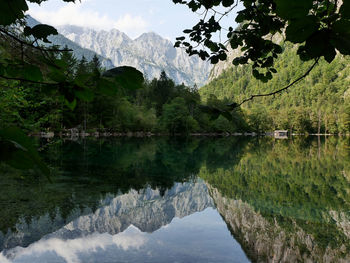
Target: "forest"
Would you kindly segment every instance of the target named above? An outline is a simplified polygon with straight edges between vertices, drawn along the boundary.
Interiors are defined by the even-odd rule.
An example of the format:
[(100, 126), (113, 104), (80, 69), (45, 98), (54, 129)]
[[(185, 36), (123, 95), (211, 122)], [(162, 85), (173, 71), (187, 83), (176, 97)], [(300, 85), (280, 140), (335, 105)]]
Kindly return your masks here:
[[(253, 131), (260, 132), (281, 129), (285, 129), (295, 133), (324, 134), (345, 134), (350, 132), (350, 76), (349, 57), (338, 54), (331, 64), (322, 59), (306, 78), (286, 91), (272, 96), (257, 98), (242, 105), (242, 110), (249, 126)], [(296, 54), (296, 48), (286, 42), (283, 54), (276, 60), (275, 67), (278, 72), (268, 83), (263, 83), (253, 77), (251, 68), (246, 65), (231, 67), (207, 85), (200, 89), (200, 93), (204, 100), (215, 96), (219, 99), (240, 102), (254, 94), (273, 92), (288, 84), (303, 74), (310, 67), (310, 62), (302, 62)]]
[[(97, 131), (106, 132), (151, 132), (164, 134), (221, 132), (228, 133), (251, 131), (262, 133), (278, 129), (288, 129), (293, 133), (344, 134), (350, 131), (349, 80), (348, 56), (350, 51), (348, 40), (349, 17), (350, 10), (348, 2), (339, 1), (306, 1), (301, 4), (285, 1), (258, 1), (257, 5), (248, 0), (243, 0), (244, 9), (238, 12), (235, 21), (239, 27), (228, 27), (226, 45), (216, 42), (212, 37), (223, 30), (220, 21), (224, 16), (217, 12), (207, 15), (220, 5), (230, 13), (235, 7), (234, 1), (183, 1), (173, 0), (173, 3), (185, 5), (194, 12), (204, 8), (203, 18), (191, 29), (186, 29), (182, 32), (188, 36), (177, 37), (174, 47), (184, 47), (187, 53), (216, 64), (220, 61), (232, 62), (234, 66), (202, 88), (175, 84), (164, 72), (156, 79), (143, 81), (142, 73), (131, 67), (120, 67), (111, 72), (103, 70), (97, 55), (90, 61), (76, 59), (68, 48), (50, 45), (49, 36), (59, 34), (55, 28), (47, 24), (28, 25), (25, 20), (29, 7), (24, 0), (5, 1), (2, 7), (0, 50), (0, 128), (17, 127), (26, 133), (59, 132), (74, 128), (89, 133)], [(246, 103), (239, 107), (235, 107), (250, 95), (277, 91), (309, 70), (314, 69), (297, 85), (291, 85), (287, 92)], [(227, 61), (228, 48), (242, 51), (231, 61)], [(281, 33), (285, 27), (285, 41), (276, 42), (273, 37)], [(6, 139), (10, 133), (5, 131), (1, 136)], [(44, 1), (28, 0), (33, 3), (39, 4)], [(192, 46), (191, 42), (204, 45)]]
[[(92, 61), (87, 61), (84, 57), (80, 60), (76, 59), (71, 52), (64, 52), (60, 57), (63, 63), (68, 64), (66, 77), (73, 81), (79, 81), (80, 76), (87, 76), (91, 79), (87, 89), (83, 92), (77, 94), (78, 99), (69, 105), (58, 89), (44, 93), (42, 88), (37, 84), (15, 81), (1, 80), (1, 88), (0, 105), (2, 109), (0, 116), (0, 126), (17, 126), (29, 133), (44, 132), (60, 132), (73, 128), (89, 133), (96, 132), (152, 132), (170, 134), (180, 133), (185, 134), (193, 132), (233, 132), (244, 131), (248, 128), (245, 122), (243, 114), (239, 111), (234, 112), (232, 120), (223, 117), (213, 118), (212, 114), (201, 109), (201, 98), (197, 87), (188, 87), (184, 85), (177, 85), (163, 71), (158, 79), (147, 80), (138, 88), (119, 88), (101, 91), (99, 86), (92, 80), (106, 74), (100, 64), (99, 60), (96, 55)], [(205, 106), (217, 107), (215, 108), (225, 107), (225, 102), (217, 99), (210, 99)]]
[[(230, 133), (251, 131), (262, 133), (279, 129), (287, 129), (294, 133), (321, 134), (345, 134), (350, 132), (350, 81), (349, 57), (340, 55), (330, 64), (322, 60), (306, 79), (286, 92), (273, 96), (258, 99), (243, 104), (241, 108), (228, 112), (228, 105), (233, 102), (240, 102), (250, 94), (273, 91), (290, 82), (307, 70), (310, 63), (300, 61), (291, 45), (286, 44), (284, 52), (277, 61), (275, 67), (279, 73), (266, 85), (252, 76), (250, 66), (246, 65), (235, 67), (231, 67), (218, 77), (202, 88), (177, 85), (163, 71), (158, 79), (145, 80), (139, 88), (120, 88), (101, 91), (100, 87), (92, 81), (88, 86), (88, 92), (82, 92), (71, 106), (58, 90), (45, 91), (39, 84), (16, 81), (1, 80), (0, 113), (0, 127), (17, 126), (28, 133), (53, 132), (59, 133), (74, 128), (87, 133), (102, 132), (118, 133), (137, 132), (149, 132), (163, 134), (217, 133)], [(72, 81), (77, 81), (84, 76), (94, 79), (105, 74), (96, 55), (91, 62), (84, 59), (79, 60), (70, 52), (63, 52), (60, 58), (67, 66), (67, 77)]]

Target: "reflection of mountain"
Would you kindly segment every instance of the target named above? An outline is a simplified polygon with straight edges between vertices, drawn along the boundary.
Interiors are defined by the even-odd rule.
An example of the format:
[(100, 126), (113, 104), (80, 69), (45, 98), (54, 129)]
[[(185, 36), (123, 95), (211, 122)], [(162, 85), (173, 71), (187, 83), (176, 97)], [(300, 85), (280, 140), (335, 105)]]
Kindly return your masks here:
[[(349, 239), (339, 246), (335, 247), (329, 246), (323, 247), (315, 239), (313, 235), (299, 227), (295, 220), (291, 220), (281, 217), (276, 217), (272, 220), (268, 220), (251, 206), (243, 201), (226, 198), (216, 189), (209, 187), (211, 195), (219, 212), (229, 227), (232, 233), (250, 258), (256, 262), (350, 262), (350, 254), (347, 246)], [(347, 222), (341, 222), (350, 226), (350, 217), (347, 217)], [(333, 233), (326, 233), (330, 235)]]
[[(246, 141), (237, 142), (237, 138), (180, 140), (180, 138), (142, 139), (134, 139), (123, 138), (114, 140), (90, 140), (74, 142), (59, 142), (50, 146), (44, 154), (46, 162), (57, 170), (53, 183), (49, 183), (46, 178), (34, 178), (30, 175), (20, 173), (24, 180), (20, 184), (13, 171), (0, 168), (1, 179), (0, 184), (0, 212), (0, 251), (3, 246), (11, 247), (17, 244), (30, 244), (32, 240), (39, 239), (44, 235), (55, 231), (81, 215), (85, 215), (100, 207), (101, 194), (110, 193), (116, 195), (129, 193), (131, 189), (141, 191), (147, 186), (159, 190), (162, 195), (177, 182), (188, 182), (197, 175), (202, 164), (206, 162), (211, 169), (238, 162)], [(1, 238), (2, 233), (7, 233), (9, 228), (16, 233), (17, 229), (22, 233), (32, 233), (17, 236), (13, 234), (11, 239), (6, 238), (6, 242)]]
[(80, 217), (73, 221), (57, 232), (53, 235), (68, 238), (71, 236), (91, 234), (95, 232), (115, 234), (123, 231), (131, 225), (135, 226), (143, 232), (153, 232), (161, 227), (170, 223), (175, 216), (181, 218), (196, 212), (201, 211), (209, 207), (213, 206), (206, 187), (203, 182), (193, 183), (175, 184), (174, 187), (166, 191), (164, 196), (161, 196), (159, 191), (148, 188), (139, 193), (131, 190), (128, 194), (119, 196), (115, 198), (107, 198), (104, 202), (103, 207), (99, 209), (94, 213)]
[[(185, 217), (181, 221), (196, 217), (188, 229), (213, 224), (206, 215), (198, 219), (196, 211), (201, 211), (215, 202), (218, 210), (233, 234), (252, 260), (259, 262), (293, 262), (297, 261), (322, 262), (350, 262), (350, 192), (348, 140), (329, 139), (325, 142), (297, 140), (289, 141), (276, 141), (269, 139), (242, 141), (232, 138), (178, 141), (172, 138), (168, 141), (163, 138), (142, 140), (131, 139), (67, 143), (47, 153), (47, 158), (53, 166), (57, 164), (64, 172), (54, 184), (39, 185), (35, 180), (25, 185), (13, 183), (4, 172), (0, 182), (2, 213), (0, 220), (5, 229), (11, 227), (16, 230), (0, 238), (0, 250), (20, 245), (24, 247), (41, 238), (43, 246), (58, 239), (64, 246), (71, 241), (77, 240), (83, 244), (92, 233), (101, 232), (96, 236), (111, 239), (113, 234), (128, 233), (135, 227), (147, 233), (141, 235), (150, 236), (172, 229), (177, 220), (171, 220), (175, 217)], [(189, 235), (178, 239), (182, 243), (186, 242), (197, 244), (205, 238)], [(190, 183), (198, 175), (205, 181), (209, 188), (201, 181)], [(227, 244), (233, 238), (228, 234), (229, 239), (222, 241)], [(100, 201), (102, 192), (109, 194)], [(18, 219), (18, 213), (28, 221)], [(168, 246), (174, 252), (174, 243)], [(7, 249), (7, 255), (15, 250)], [(218, 234), (218, 242), (223, 238)], [(213, 200), (209, 197), (208, 188)], [(169, 239), (173, 239), (173, 231)]]
[(97, 232), (114, 234), (122, 232), (131, 225), (138, 227), (141, 231), (148, 232), (153, 232), (161, 227), (170, 223), (174, 217), (183, 217), (213, 206), (212, 201), (208, 194), (208, 190), (203, 182), (197, 182), (195, 183), (177, 183), (170, 189), (165, 192), (164, 196), (161, 196), (159, 190), (154, 190), (147, 188), (138, 192), (133, 190), (126, 194), (117, 196), (107, 196), (101, 203), (101, 207), (94, 212), (83, 211), (76, 209), (74, 213), (70, 215), (71, 222), (65, 225), (59, 213), (52, 219), (47, 215), (27, 223), (23, 221), (19, 222), (16, 227), (18, 231), (9, 233), (2, 237), (0, 235), (1, 249), (19, 246), (26, 246), (46, 235), (47, 238), (54, 237), (64, 238), (68, 239)]
[(251, 259), (258, 262), (350, 262), (350, 187), (349, 180), (346, 175), (349, 169), (348, 162), (348, 152), (346, 147), (339, 147), (343, 141), (329, 139), (324, 145), (318, 144), (291, 145), (284, 142), (261, 143), (250, 149), (249, 153), (243, 155), (238, 163), (221, 169), (209, 169), (202, 166), (199, 176), (205, 180), (217, 208), (235, 237), (241, 244)]

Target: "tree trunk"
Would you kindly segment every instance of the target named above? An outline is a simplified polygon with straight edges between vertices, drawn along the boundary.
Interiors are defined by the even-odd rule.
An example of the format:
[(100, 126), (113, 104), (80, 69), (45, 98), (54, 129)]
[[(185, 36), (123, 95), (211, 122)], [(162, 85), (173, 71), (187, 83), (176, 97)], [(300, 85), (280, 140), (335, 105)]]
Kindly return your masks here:
[(317, 133), (320, 134), (321, 130), (321, 113), (319, 109), (318, 114), (318, 129)]

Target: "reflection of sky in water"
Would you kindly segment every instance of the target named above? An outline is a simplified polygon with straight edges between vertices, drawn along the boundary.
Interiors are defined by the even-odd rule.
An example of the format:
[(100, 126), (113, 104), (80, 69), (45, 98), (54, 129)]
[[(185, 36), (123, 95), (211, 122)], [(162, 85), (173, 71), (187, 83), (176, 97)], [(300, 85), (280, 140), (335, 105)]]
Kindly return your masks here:
[(70, 240), (62, 240), (57, 238), (43, 239), (25, 248), (18, 247), (10, 251), (8, 251), (11, 259), (10, 261), (0, 254), (0, 262), (9, 263), (22, 263), (43, 262), (58, 263), (65, 262), (69, 263), (92, 262), (249, 262), (240, 246), (232, 237), (225, 223), (220, 216), (217, 211), (211, 208), (208, 208), (201, 212), (195, 213), (182, 219), (176, 218), (169, 224), (152, 233), (144, 233), (135, 227), (131, 226), (123, 232), (115, 235), (94, 233), (94, 234)]

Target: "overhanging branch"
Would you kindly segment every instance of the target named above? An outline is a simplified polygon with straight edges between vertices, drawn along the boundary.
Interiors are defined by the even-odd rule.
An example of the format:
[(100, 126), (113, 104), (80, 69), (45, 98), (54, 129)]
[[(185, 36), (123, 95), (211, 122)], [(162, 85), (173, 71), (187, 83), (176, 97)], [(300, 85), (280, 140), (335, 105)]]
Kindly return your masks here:
[(248, 98), (243, 100), (241, 103), (236, 105), (238, 107), (247, 102), (252, 100), (257, 97), (263, 97), (272, 96), (276, 94), (280, 93), (288, 89), (303, 79), (310, 74), (310, 73), (316, 65), (317, 65), (320, 58), (319, 57), (315, 59), (315, 61), (309, 69), (301, 76), (285, 87), (270, 93), (262, 94), (256, 94), (252, 95)]
[(25, 45), (30, 47), (41, 51), (54, 52), (70, 52), (74, 51), (70, 49), (59, 49), (49, 48), (45, 48), (38, 46), (36, 46), (31, 43), (29, 43), (11, 34), (5, 30), (1, 28), (0, 27), (0, 32), (4, 34), (18, 42), (22, 45)]
[(50, 85), (58, 85), (58, 83), (53, 83), (37, 81), (21, 78), (13, 77), (9, 77), (1, 75), (0, 74), (0, 78), (7, 79), (5, 80), (19, 81), (31, 83), (35, 84)]

